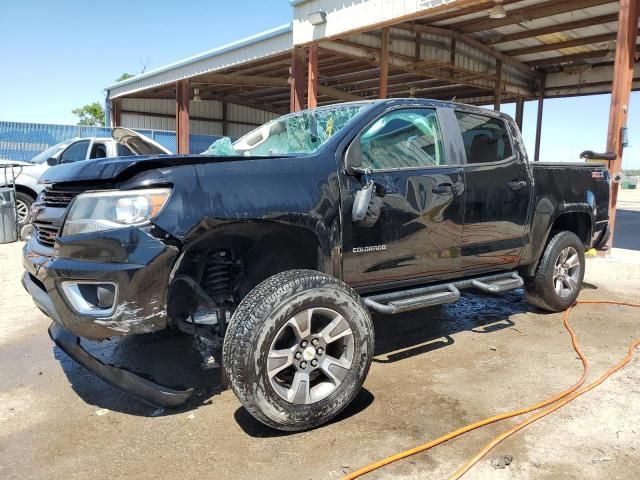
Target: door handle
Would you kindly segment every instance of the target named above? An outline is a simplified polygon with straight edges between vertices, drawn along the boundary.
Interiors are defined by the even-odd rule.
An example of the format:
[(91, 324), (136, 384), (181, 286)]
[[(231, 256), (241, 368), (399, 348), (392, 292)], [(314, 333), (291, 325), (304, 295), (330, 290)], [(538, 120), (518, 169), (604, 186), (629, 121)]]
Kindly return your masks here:
[(435, 194), (443, 194), (452, 193), (453, 189), (453, 185), (449, 183), (442, 183), (444, 184), (439, 184), (438, 186), (433, 188), (432, 191)]
[(516, 190), (523, 188), (527, 186), (527, 182), (525, 181), (514, 180), (507, 183), (507, 184), (511, 189)]

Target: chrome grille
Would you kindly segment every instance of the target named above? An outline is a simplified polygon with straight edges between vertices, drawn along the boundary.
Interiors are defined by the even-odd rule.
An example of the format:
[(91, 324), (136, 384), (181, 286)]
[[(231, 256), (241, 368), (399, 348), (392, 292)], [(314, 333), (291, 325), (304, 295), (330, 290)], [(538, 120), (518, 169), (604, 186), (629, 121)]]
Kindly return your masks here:
[(35, 229), (35, 234), (38, 242), (42, 245), (48, 247), (53, 248), (56, 240), (60, 234), (61, 227), (56, 226), (61, 225), (61, 221), (67, 207), (74, 198), (85, 190), (85, 188), (59, 188), (54, 185), (45, 188), (39, 201), (44, 208), (43, 212), (36, 214), (32, 222)]
[(45, 206), (49, 207), (66, 208), (74, 197), (83, 192), (81, 190), (55, 189), (48, 187), (43, 191), (42, 201)]
[(38, 242), (42, 245), (53, 248), (55, 241), (59, 234), (59, 229), (48, 222), (34, 222), (34, 225)]

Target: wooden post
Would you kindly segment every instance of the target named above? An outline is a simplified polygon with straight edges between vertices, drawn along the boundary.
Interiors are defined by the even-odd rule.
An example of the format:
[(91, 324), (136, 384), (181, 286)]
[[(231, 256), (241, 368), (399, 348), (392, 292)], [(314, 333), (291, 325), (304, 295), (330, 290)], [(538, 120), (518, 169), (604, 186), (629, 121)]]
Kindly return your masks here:
[(387, 98), (388, 86), (389, 51), (390, 35), (390, 30), (388, 26), (382, 29), (381, 46), (380, 69), (379, 98), (383, 99)]
[(502, 63), (500, 60), (496, 60), (496, 75), (494, 97), (494, 110), (499, 112), (501, 107), (502, 85)]
[(111, 123), (110, 127), (117, 127), (121, 126), (121, 100), (110, 100), (111, 108), (111, 114), (110, 119)]
[(224, 136), (228, 136), (228, 104), (227, 102), (223, 100), (222, 103), (222, 135)]
[(304, 75), (305, 52), (303, 47), (295, 46), (292, 53), (290, 80), (290, 112), (296, 112), (302, 110), (304, 107)]
[(535, 145), (534, 156), (534, 161), (539, 161), (540, 159), (541, 132), (542, 128), (543, 110), (544, 103), (545, 85), (545, 79), (544, 77), (540, 80), (540, 84), (538, 98), (538, 107), (536, 127)]
[(317, 107), (318, 74), (318, 44), (313, 44), (309, 46), (308, 55), (308, 77), (307, 100), (307, 108), (313, 108)]
[[(622, 164), (623, 148), (621, 141), (622, 128), (626, 127), (629, 108), (630, 93), (632, 85), (636, 47), (636, 39), (638, 31), (638, 0), (620, 0), (615, 57), (607, 142), (607, 151), (617, 153), (617, 159), (609, 162), (610, 175), (613, 177), (620, 172)], [(613, 181), (611, 185), (609, 215), (609, 224), (611, 235), (607, 245), (611, 248), (613, 244), (617, 202), (619, 184)]]
[(176, 153), (181, 154), (189, 154), (189, 111), (190, 89), (188, 80), (181, 80), (176, 83)]
[(518, 127), (521, 132), (522, 132), (523, 123), (524, 105), (524, 98), (522, 97), (517, 97), (516, 99), (516, 103), (515, 120)]

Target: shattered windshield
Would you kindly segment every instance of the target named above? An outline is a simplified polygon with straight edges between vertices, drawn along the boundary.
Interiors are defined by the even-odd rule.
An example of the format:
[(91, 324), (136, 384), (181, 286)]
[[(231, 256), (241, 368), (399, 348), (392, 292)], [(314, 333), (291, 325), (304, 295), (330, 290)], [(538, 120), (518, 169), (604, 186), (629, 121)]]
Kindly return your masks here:
[(366, 107), (367, 103), (339, 105), (306, 110), (286, 115), (272, 121), (254, 130), (233, 143), (227, 136), (214, 142), (202, 155), (231, 156), (272, 156), (306, 154), (314, 153), (337, 132)]

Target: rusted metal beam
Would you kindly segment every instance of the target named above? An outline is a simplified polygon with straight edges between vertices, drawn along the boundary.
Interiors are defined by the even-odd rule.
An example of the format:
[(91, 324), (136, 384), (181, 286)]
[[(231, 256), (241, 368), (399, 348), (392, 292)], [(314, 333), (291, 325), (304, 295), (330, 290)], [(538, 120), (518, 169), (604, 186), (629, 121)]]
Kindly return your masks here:
[(543, 78), (540, 82), (539, 88), (538, 99), (538, 106), (536, 126), (535, 142), (534, 155), (534, 161), (539, 161), (540, 159), (541, 135), (542, 131), (543, 109), (544, 105), (545, 85), (545, 79)]
[(518, 97), (516, 98), (515, 107), (516, 105), (515, 114), (515, 120), (518, 127), (521, 132), (522, 132), (523, 125), (524, 105), (524, 98), (522, 97)]
[(451, 38), (450, 41), (450, 56), (449, 63), (454, 66), (456, 65), (456, 47), (457, 47), (455, 38)]
[(304, 91), (305, 75), (304, 71), (305, 57), (305, 52), (303, 47), (297, 46), (293, 49), (291, 62), (290, 83), (290, 112), (296, 112), (302, 110), (304, 107)]
[[(494, 92), (493, 76), (479, 72), (470, 71), (456, 66), (456, 72), (477, 76), (481, 81), (486, 79), (485, 83), (474, 83), (454, 77), (448, 72), (444, 74), (438, 73), (433, 68), (453, 68), (448, 62), (431, 61), (427, 62), (415, 62), (412, 56), (406, 56), (390, 52), (389, 57), (390, 66), (394, 69), (413, 73), (417, 76), (422, 76), (449, 82), (453, 84), (463, 84), (473, 88), (479, 88)], [(325, 50), (341, 53), (342, 55), (357, 58), (372, 65), (380, 65), (381, 50), (345, 40), (323, 41), (321, 47)], [(505, 91), (514, 95), (533, 97), (533, 93), (530, 88), (505, 83)], [(433, 69), (426, 71), (426, 67)]]
[(554, 66), (559, 64), (583, 60), (595, 58), (605, 58), (611, 51), (607, 49), (601, 49), (592, 51), (566, 55), (557, 56), (528, 62), (529, 65), (536, 67)]
[(222, 106), (222, 135), (224, 136), (228, 136), (228, 105), (227, 101), (222, 101), (221, 108)]
[(496, 60), (496, 78), (495, 82), (494, 103), (494, 110), (499, 112), (501, 107), (502, 90), (502, 63), (500, 60)]
[(543, 52), (550, 51), (579, 46), (599, 43), (608, 42), (616, 39), (617, 34), (615, 32), (611, 33), (608, 33), (574, 39), (552, 43), (547, 43), (529, 47), (525, 47), (504, 51), (505, 54), (512, 56), (519, 56)]
[[(639, 9), (638, 0), (620, 0), (620, 4), (615, 57), (607, 142), (607, 151), (615, 152), (617, 156), (616, 160), (609, 162), (609, 168), (612, 178), (621, 170), (623, 156), (622, 131), (626, 127), (629, 109), (630, 94), (633, 80), (638, 24)], [(608, 243), (609, 248), (613, 247), (619, 182), (611, 182), (611, 189), (609, 215), (609, 225), (611, 233)]]
[(436, 27), (425, 25), (405, 23), (396, 25), (395, 28), (401, 29), (413, 32), (420, 32), (428, 34), (440, 36), (464, 43), (481, 51), (504, 63), (517, 68), (532, 77), (538, 78), (538, 74), (528, 65), (500, 51), (485, 44), (477, 39), (448, 28)]
[(111, 107), (111, 114), (110, 119), (111, 123), (111, 127), (116, 127), (121, 126), (121, 101), (118, 99), (110, 101)]
[[(463, 16), (468, 14), (480, 12), (485, 12), (493, 6), (493, 0), (486, 0), (483, 2), (476, 2), (476, 4), (455, 10), (435, 15), (431, 15), (423, 20), (431, 24)], [(508, 5), (522, 1), (523, 0), (504, 0), (503, 5)], [(454, 8), (457, 3), (451, 3)]]
[(614, 0), (567, 0), (563, 1), (553, 0), (540, 2), (518, 9), (509, 10), (506, 17), (498, 19), (492, 19), (488, 18), (481, 20), (476, 18), (455, 23), (446, 27), (465, 33), (477, 32), (509, 25), (520, 23), (525, 19), (528, 21), (592, 7), (610, 3), (618, 3)]
[(309, 46), (308, 51), (308, 76), (307, 99), (307, 108), (315, 108), (317, 105), (318, 81), (318, 46), (317, 43)]
[(179, 154), (189, 154), (189, 138), (190, 134), (189, 127), (189, 114), (190, 86), (188, 80), (181, 80), (176, 83), (176, 152)]
[(596, 25), (601, 25), (617, 21), (619, 15), (615, 14), (610, 14), (564, 23), (554, 24), (550, 26), (527, 30), (510, 34), (506, 34), (492, 39), (486, 43), (491, 45), (500, 43), (504, 43), (561, 32), (588, 27)]
[(382, 30), (381, 45), (380, 68), (380, 79), (379, 98), (383, 99), (388, 97), (387, 96), (389, 62), (390, 34), (390, 29), (387, 27)]

